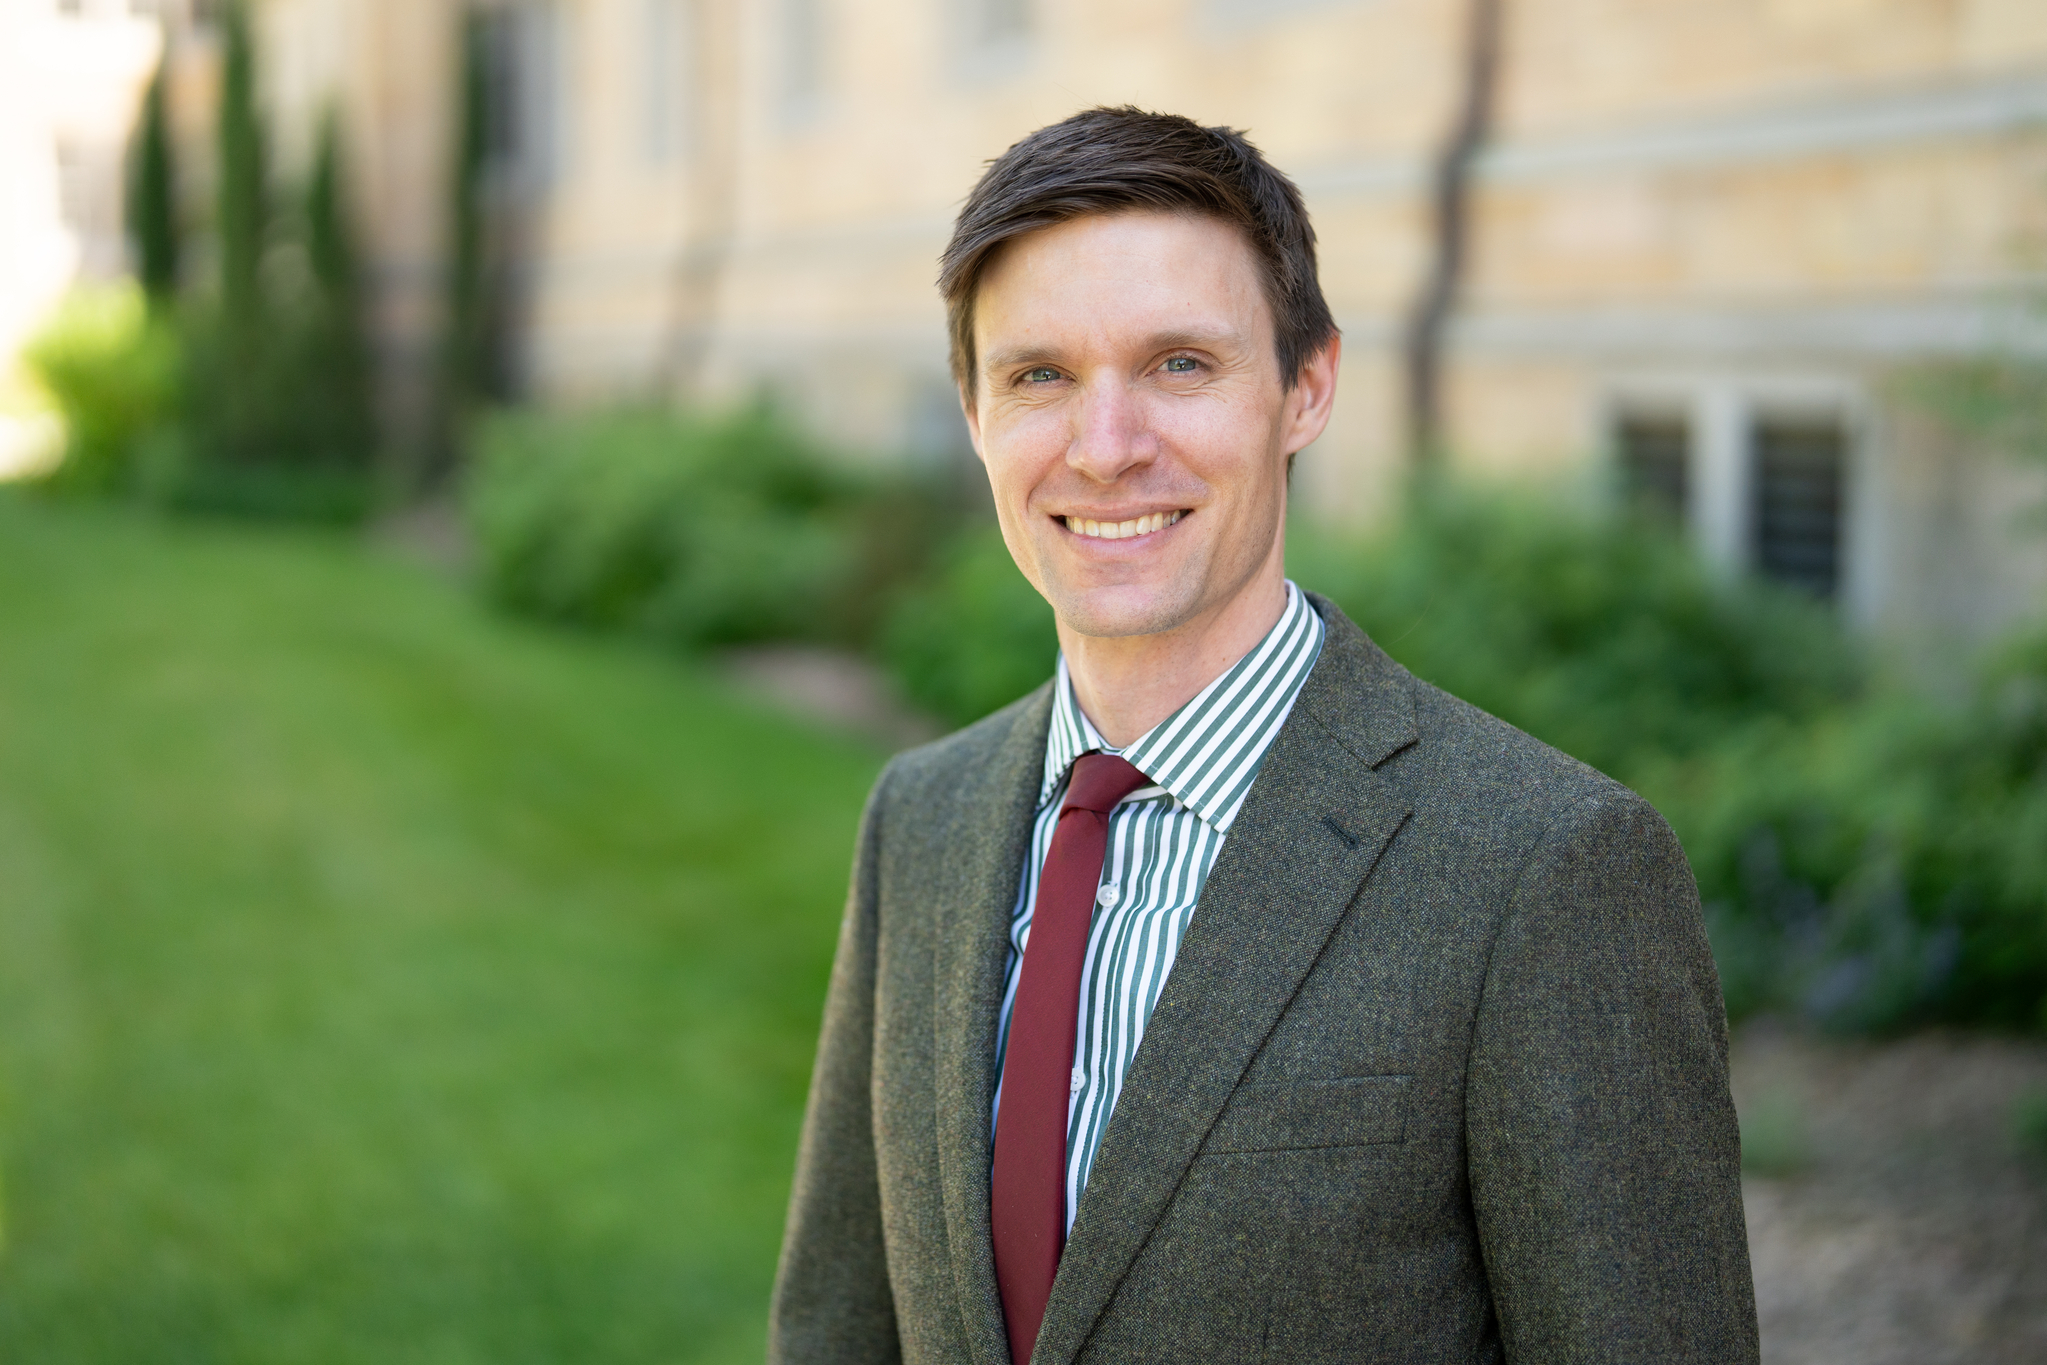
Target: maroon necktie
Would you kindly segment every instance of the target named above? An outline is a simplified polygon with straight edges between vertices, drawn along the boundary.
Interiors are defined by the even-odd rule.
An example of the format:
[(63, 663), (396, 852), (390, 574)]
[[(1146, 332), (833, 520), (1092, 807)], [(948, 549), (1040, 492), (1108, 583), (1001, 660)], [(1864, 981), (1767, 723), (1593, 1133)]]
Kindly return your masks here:
[(1082, 967), (1105, 856), (1111, 807), (1151, 780), (1121, 757), (1092, 752), (1076, 760), (1040, 879), (1009, 1028), (994, 1146), (991, 1211), (994, 1258), (1014, 1365), (1026, 1365), (1039, 1331), (1063, 1247), (1068, 1119)]

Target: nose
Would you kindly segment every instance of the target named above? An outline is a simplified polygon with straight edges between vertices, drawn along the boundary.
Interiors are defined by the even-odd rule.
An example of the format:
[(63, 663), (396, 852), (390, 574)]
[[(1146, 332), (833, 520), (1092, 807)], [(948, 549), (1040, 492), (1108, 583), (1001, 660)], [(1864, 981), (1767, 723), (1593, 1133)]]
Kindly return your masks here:
[(1112, 484), (1127, 471), (1155, 459), (1158, 447), (1156, 436), (1152, 433), (1143, 401), (1120, 379), (1086, 385), (1074, 412), (1074, 430), (1067, 454), (1067, 465), (1096, 483)]

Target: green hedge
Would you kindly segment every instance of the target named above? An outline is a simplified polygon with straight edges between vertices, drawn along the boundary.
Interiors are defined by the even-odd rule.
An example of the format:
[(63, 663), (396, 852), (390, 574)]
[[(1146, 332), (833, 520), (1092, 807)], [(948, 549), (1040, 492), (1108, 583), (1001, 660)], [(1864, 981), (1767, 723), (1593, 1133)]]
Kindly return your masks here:
[(379, 497), (368, 439), (326, 383), (321, 334), (311, 326), (278, 336), (253, 360), (237, 363), (214, 315), (203, 305), (152, 309), (134, 285), (82, 289), (71, 296), (26, 351), (30, 367), (58, 409), (65, 431), (63, 458), (36, 483), (49, 493), (134, 499), (172, 509), (299, 521), (354, 522), (373, 510)]
[[(1454, 492), (1410, 504), (1390, 532), (1360, 540), (1296, 525), (1289, 533), (1289, 571), (1303, 586), (1328, 594), (1410, 670), (1643, 791), (1673, 822), (1697, 871), (1730, 1008), (1737, 1017), (1773, 1009), (1851, 1032), (1890, 1031), (1934, 1020), (2047, 1031), (2047, 632), (2017, 639), (1985, 664), (1974, 701), (1954, 710), (1877, 683), (1830, 608), (1764, 583), (1724, 580), (1701, 567), (1671, 527), (1574, 513), (1537, 501)], [(963, 724), (1042, 682), (1056, 652), (1049, 611), (1016, 571), (992, 530), (963, 536), (931, 577), (898, 600), (884, 654), (910, 697), (950, 721)]]
[(1780, 1007), (1853, 1031), (1891, 1030), (1934, 1019), (2024, 1030), (2047, 1030), (2047, 631), (2018, 637), (1986, 659), (1970, 701), (1949, 709), (1908, 694), (1886, 692), (1802, 726), (1776, 724), (1733, 736), (1696, 761), (1644, 773), (1637, 784), (1670, 815), (1683, 837), (1710, 907), (1710, 923), (1730, 1004), (1737, 1013)]
[(1289, 538), (1289, 570), (1304, 586), (1324, 592), (1412, 671), (1610, 774), (1625, 775), (1665, 756), (1694, 753), (1761, 719), (1811, 717), (1855, 694), (1859, 665), (1830, 611), (1762, 583), (1717, 581), (1687, 552), (1675, 530), (1652, 523), (1599, 517), (1524, 499), (1452, 492), (1411, 503), (1392, 532), (1360, 543), (1297, 526)]
[(859, 644), (870, 638), (890, 584), (919, 567), (941, 513), (910, 481), (853, 473), (820, 457), (810, 444), (764, 409), (713, 418), (650, 410), (580, 415), (507, 412), (483, 420), (475, 438), (464, 497), (490, 595), (510, 608), (546, 618), (634, 630), (690, 647), (769, 639), (807, 639)]
[(968, 724), (1039, 686), (1054, 670), (1058, 649), (1051, 608), (1017, 569), (998, 531), (990, 527), (969, 529), (955, 538), (925, 581), (908, 585), (891, 607), (881, 654), (908, 700), (953, 725)]
[(1718, 581), (1689, 554), (1672, 528), (1455, 494), (1412, 506), (1392, 534), (1362, 544), (1297, 533), (1289, 560), (1296, 578), (1331, 595), (1411, 670), (1639, 789), (1674, 823), (1699, 880), (1730, 1009), (1737, 1016), (1773, 1009), (1851, 1032), (1889, 1031), (1934, 1021), (2047, 1031), (2047, 632), (2018, 637), (1984, 662), (1972, 701), (1955, 709), (1874, 681), (1830, 609), (1764, 583)]
[[(1289, 534), (1290, 574), (1329, 595), (1412, 671), (1637, 788), (1671, 819), (1694, 862), (1732, 1013), (1778, 1010), (1854, 1032), (1892, 1030), (1934, 1020), (2047, 1030), (2047, 632), (2017, 640), (1984, 665), (1974, 700), (1948, 709), (1877, 682), (1831, 609), (1783, 589), (1709, 573), (1669, 526), (1569, 512), (1534, 500), (1453, 492), (1411, 502), (1389, 532), (1360, 540), (1296, 525)], [(985, 523), (946, 533), (947, 513), (910, 483), (849, 475), (763, 412), (714, 420), (644, 412), (594, 417), (503, 416), (485, 426), (468, 492), (489, 590), (507, 606), (544, 617), (639, 630), (692, 647), (766, 637), (828, 640), (874, 650), (916, 705), (963, 725), (1040, 684), (1057, 654), (1051, 614)]]
[(27, 348), (25, 360), (55, 403), (65, 429), (65, 456), (44, 479), (54, 490), (95, 495), (127, 491), (136, 481), (138, 465), (149, 446), (175, 420), (181, 353), (176, 329), (151, 314), (139, 287), (119, 286), (75, 291)]

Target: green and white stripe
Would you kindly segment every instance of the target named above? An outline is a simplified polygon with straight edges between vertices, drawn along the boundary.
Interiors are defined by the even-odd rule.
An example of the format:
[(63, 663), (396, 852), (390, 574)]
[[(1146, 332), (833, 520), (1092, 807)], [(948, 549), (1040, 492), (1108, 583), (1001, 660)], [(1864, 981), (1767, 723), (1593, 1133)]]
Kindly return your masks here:
[[(1257, 646), (1177, 711), (1120, 753), (1157, 784), (1130, 793), (1111, 813), (1107, 856), (1084, 963), (1069, 1127), (1066, 1211), (1069, 1228), (1127, 1071), (1225, 837), (1324, 643), (1324, 623), (1291, 581), (1281, 619)], [(1080, 711), (1063, 656), (1058, 666), (1043, 782), (1031, 849), (1012, 922), (1011, 947), (999, 1025), (998, 1057), (1004, 1049), (1038, 884), (1073, 761), (1091, 750), (1115, 753)]]

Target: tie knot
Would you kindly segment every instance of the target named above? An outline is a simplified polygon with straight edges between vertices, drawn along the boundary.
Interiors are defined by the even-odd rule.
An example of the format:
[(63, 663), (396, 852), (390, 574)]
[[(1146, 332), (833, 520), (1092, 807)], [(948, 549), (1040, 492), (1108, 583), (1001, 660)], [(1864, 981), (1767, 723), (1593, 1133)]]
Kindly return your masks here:
[(1078, 808), (1104, 814), (1130, 792), (1151, 784), (1151, 779), (1122, 757), (1091, 751), (1075, 762), (1061, 811)]

